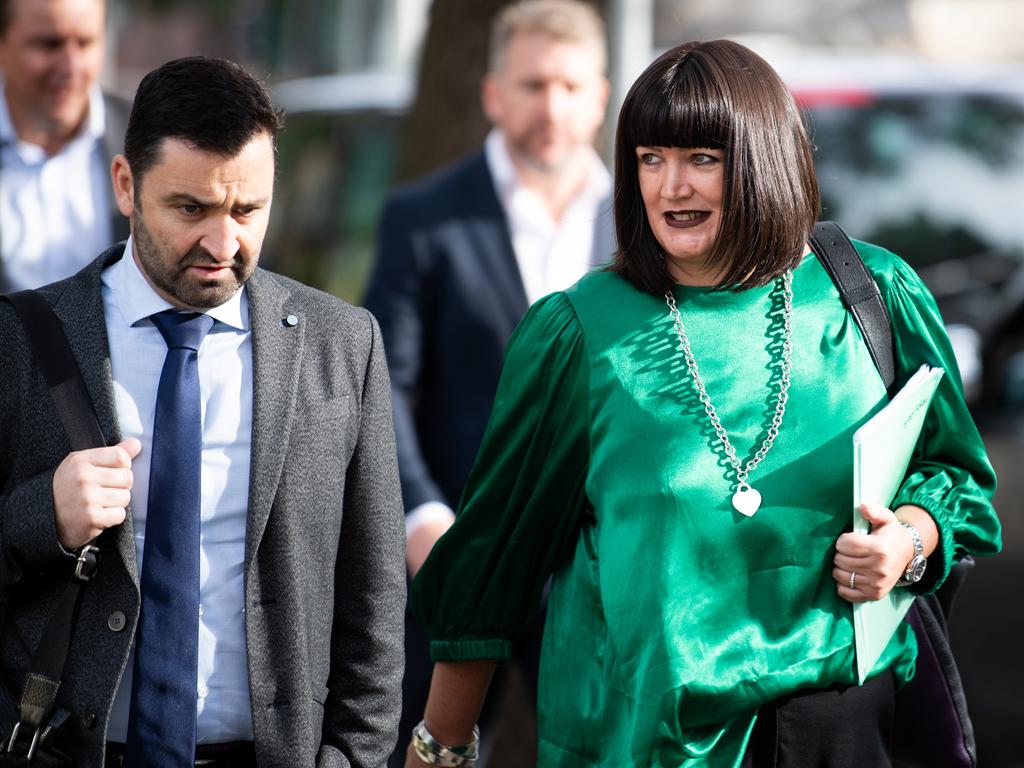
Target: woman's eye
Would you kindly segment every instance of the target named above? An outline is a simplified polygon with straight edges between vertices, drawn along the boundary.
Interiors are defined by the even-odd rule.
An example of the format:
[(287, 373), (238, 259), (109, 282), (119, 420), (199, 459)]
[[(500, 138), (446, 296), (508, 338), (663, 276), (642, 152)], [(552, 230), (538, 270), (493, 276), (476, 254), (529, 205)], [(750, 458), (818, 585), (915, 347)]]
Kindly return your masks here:
[(714, 163), (718, 161), (718, 158), (713, 155), (705, 153), (697, 153), (692, 156), (692, 162), (698, 165), (706, 165)]
[(645, 165), (649, 165), (654, 164), (657, 160), (657, 156), (653, 153), (648, 152), (640, 154), (640, 162)]

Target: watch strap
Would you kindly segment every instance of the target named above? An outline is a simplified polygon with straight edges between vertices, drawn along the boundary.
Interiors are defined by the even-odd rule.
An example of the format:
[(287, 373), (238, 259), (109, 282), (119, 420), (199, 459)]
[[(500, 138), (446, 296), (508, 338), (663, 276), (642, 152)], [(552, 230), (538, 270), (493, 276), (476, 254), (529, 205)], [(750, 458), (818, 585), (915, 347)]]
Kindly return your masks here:
[(913, 585), (917, 580), (912, 577), (916, 567), (919, 561), (924, 559), (923, 554), (923, 541), (917, 528), (912, 524), (906, 521), (901, 520), (899, 524), (910, 533), (913, 542), (914, 552), (905, 569), (904, 573), (896, 583), (895, 586), (903, 587)]

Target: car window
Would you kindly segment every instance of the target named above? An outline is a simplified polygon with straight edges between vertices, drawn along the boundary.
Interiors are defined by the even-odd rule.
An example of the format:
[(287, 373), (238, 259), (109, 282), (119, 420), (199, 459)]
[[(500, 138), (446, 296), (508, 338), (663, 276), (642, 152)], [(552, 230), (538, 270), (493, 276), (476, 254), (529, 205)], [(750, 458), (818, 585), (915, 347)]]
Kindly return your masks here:
[(876, 95), (851, 92), (818, 97), (801, 95), (813, 141), (825, 218), (837, 220), (857, 238), (879, 243), (899, 254), (917, 269), (936, 296), (947, 322), (964, 322), (984, 331), (1000, 313), (985, 304), (995, 300), (1001, 307), (1014, 299), (1004, 294), (1024, 260), (1024, 217), (1019, 216), (1020, 200), (1024, 199), (1024, 103), (1000, 95), (920, 93)]

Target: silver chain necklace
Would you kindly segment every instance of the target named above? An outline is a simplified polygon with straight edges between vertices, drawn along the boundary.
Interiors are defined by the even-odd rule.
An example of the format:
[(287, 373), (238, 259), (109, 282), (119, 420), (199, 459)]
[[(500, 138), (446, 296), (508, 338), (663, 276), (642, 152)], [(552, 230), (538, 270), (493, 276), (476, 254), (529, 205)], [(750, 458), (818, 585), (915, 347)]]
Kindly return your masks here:
[(732, 498), (732, 504), (737, 511), (748, 517), (754, 515), (760, 507), (762, 498), (760, 493), (749, 484), (748, 477), (769, 452), (779, 432), (786, 406), (790, 381), (792, 346), (792, 274), (789, 270), (780, 278), (784, 296), (783, 319), (784, 331), (778, 399), (771, 425), (761, 445), (745, 465), (740, 462), (707, 392), (692, 352), (682, 319), (671, 290), (666, 291), (665, 297), (679, 342), (677, 349), (683, 353), (687, 368), (709, 420), (736, 475), (738, 486)]

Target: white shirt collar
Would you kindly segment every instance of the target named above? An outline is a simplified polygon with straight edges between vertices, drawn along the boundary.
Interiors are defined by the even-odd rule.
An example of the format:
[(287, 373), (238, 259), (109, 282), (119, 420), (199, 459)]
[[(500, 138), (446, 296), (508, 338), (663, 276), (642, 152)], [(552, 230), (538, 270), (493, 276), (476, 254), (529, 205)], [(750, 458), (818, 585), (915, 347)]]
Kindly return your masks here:
[[(101, 89), (96, 85), (90, 90), (88, 116), (82, 129), (72, 142), (84, 137), (99, 142), (104, 136), (106, 127), (104, 103)], [(16, 145), (23, 144), (18, 138), (13, 123), (6, 98), (6, 85), (0, 80), (0, 143)]]
[[(508, 148), (504, 134), (500, 129), (492, 128), (485, 141), (484, 148), (485, 157), (499, 197), (506, 205), (516, 191), (525, 188), (522, 184)], [(588, 146), (588, 169), (586, 182), (576, 198), (597, 202), (604, 199), (610, 193), (612, 185), (611, 176), (595, 150)]]
[[(133, 256), (133, 239), (129, 237), (122, 258), (104, 272), (103, 279), (113, 293), (114, 301), (127, 325), (133, 326), (159, 312), (176, 308), (158, 295), (141, 272)], [(249, 331), (249, 315), (245, 290), (239, 290), (226, 302), (205, 312), (210, 317), (237, 330)]]

